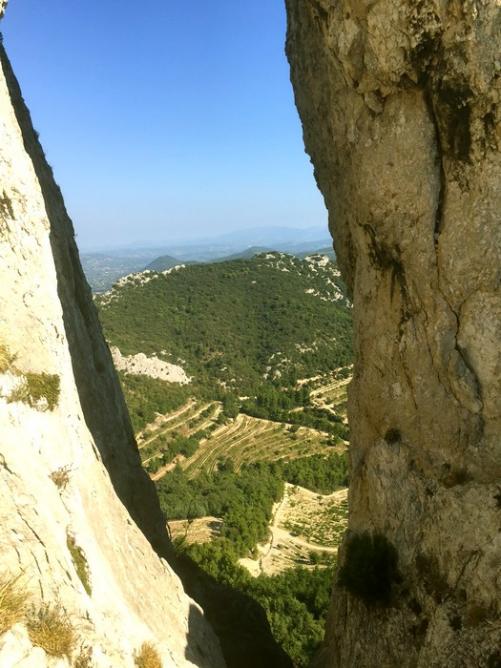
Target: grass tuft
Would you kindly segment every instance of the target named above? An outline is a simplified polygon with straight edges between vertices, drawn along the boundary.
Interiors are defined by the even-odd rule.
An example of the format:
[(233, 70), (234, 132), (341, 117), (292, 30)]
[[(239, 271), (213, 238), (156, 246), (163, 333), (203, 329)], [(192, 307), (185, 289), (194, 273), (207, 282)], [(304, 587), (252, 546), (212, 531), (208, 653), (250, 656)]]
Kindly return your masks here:
[(53, 410), (56, 406), (58, 402), (60, 393), (60, 381), (59, 376), (55, 374), (37, 373), (25, 373), (22, 383), (10, 394), (9, 402), (22, 402), (27, 404), (34, 408), (39, 408), (39, 401), (46, 400), (48, 410)]
[(27, 622), (27, 626), (30, 639), (33, 645), (40, 647), (49, 655), (56, 657), (69, 657), (75, 649), (77, 641), (77, 635), (73, 624), (65, 612), (60, 605), (51, 606), (49, 605), (44, 605), (37, 611), (33, 611)]
[(134, 660), (137, 668), (162, 668), (162, 664), (160, 656), (158, 652), (150, 642), (144, 642), (139, 651), (135, 655)]
[(67, 534), (67, 546), (72, 558), (75, 569), (88, 595), (91, 596), (92, 592), (92, 588), (90, 583), (89, 568), (84, 552), (77, 544), (73, 536)]
[(93, 653), (92, 648), (82, 645), (78, 654), (74, 659), (72, 666), (72, 668), (92, 668), (92, 657)]
[(16, 357), (16, 356), (11, 354), (6, 346), (0, 343), (0, 373), (5, 373), (11, 370)]
[(24, 588), (19, 583), (19, 576), (12, 578), (2, 575), (0, 578), (0, 636), (17, 623), (23, 621), (26, 613), (26, 608), (28, 595)]
[(70, 479), (71, 466), (65, 466), (57, 469), (53, 471), (50, 475), (52, 482), (61, 490), (65, 489)]

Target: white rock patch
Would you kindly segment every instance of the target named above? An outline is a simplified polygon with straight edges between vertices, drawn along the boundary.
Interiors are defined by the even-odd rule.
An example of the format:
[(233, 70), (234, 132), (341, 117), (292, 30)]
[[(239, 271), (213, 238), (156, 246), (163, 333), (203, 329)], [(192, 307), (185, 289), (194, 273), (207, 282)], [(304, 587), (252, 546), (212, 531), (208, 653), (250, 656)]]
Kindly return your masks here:
[(154, 356), (149, 357), (142, 353), (129, 356), (123, 356), (117, 346), (110, 349), (116, 369), (129, 373), (140, 375), (145, 375), (172, 383), (188, 384), (192, 381), (181, 366), (175, 365), (164, 361)]

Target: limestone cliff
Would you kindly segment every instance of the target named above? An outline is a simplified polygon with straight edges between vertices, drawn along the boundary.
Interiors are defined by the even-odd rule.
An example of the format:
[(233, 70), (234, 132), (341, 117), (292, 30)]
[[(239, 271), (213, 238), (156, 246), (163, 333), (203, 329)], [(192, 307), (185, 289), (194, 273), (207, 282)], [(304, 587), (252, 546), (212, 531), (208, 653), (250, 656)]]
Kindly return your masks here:
[[(180, 581), (166, 562), (155, 554), (149, 542), (164, 554), (168, 547), (162, 518), (152, 484), (142, 470), (122, 395), (79, 261), (71, 225), (59, 190), (46, 161), (3, 48), (0, 53), (0, 439), (0, 666), (17, 667), (69, 666), (71, 657), (57, 659), (35, 645), (34, 623), (45, 610), (57, 611), (60, 624), (69, 623), (76, 634), (70, 665), (130, 668), (143, 643), (152, 643), (166, 666), (224, 666), (218, 642), (198, 605), (185, 594)], [(14, 625), (5, 631), (6, 592), (26, 592), (25, 604)], [(1, 1), (0, 16), (6, 3)]]
[(501, 440), (500, 359), (501, 323), (501, 172), (500, 145), (501, 6), (498, 0), (287, 0), (288, 20), (287, 52), (306, 145), (327, 205), (338, 261), (353, 294), (357, 361), (349, 399), (352, 441), (349, 531), (341, 553), (339, 570), (320, 666), (492, 667), (501, 665)]

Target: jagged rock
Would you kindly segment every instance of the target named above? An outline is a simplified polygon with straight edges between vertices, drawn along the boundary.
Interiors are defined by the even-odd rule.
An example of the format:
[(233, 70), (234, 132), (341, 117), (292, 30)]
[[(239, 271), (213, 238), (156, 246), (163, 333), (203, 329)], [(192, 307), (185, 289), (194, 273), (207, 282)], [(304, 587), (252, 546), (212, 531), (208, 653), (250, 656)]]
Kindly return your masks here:
[[(0, 665), (11, 668), (18, 666), (69, 666), (69, 660), (51, 658), (41, 647), (34, 647), (27, 632), (26, 618), (48, 603), (73, 624), (80, 644), (92, 649), (94, 668), (133, 668), (134, 656), (144, 641), (153, 643), (166, 666), (224, 667), (218, 641), (198, 605), (185, 594), (180, 581), (167, 562), (157, 556), (151, 545), (166, 554), (169, 545), (153, 485), (142, 469), (119, 384), (79, 262), (71, 225), (59, 190), (39, 144), (7, 58), (1, 46), (0, 97), (0, 365), (0, 589), (9, 581), (27, 592), (30, 611), (22, 614), (20, 621), (0, 637)], [(0, 616), (3, 620), (5, 600), (0, 590)], [(0, 1), (0, 14), (6, 4)]]
[[(351, 432), (351, 478), (349, 531), (341, 555), (341, 583), (336, 584), (320, 666), (473, 667), (501, 666), (500, 579), (501, 454), (500, 347), (501, 335), (500, 254), (501, 177), (500, 140), (501, 9), (497, 0), (378, 0), (287, 0), (288, 18), (287, 52), (306, 145), (327, 205), (338, 261), (353, 295), (357, 362), (349, 400)], [(387, 572), (386, 587), (378, 593), (370, 574), (373, 566)], [(372, 561), (356, 550), (364, 545)], [(399, 566), (389, 568), (395, 551)], [(358, 578), (349, 571), (356, 561)]]

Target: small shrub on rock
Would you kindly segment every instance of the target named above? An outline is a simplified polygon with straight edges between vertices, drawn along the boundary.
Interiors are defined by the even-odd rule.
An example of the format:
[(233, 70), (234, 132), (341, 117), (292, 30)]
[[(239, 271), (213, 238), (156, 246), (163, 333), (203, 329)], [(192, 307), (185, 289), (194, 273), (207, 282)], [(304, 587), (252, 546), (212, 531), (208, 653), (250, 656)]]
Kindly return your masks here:
[(52, 606), (44, 604), (38, 611), (34, 610), (28, 620), (27, 626), (30, 639), (33, 645), (41, 647), (48, 654), (55, 657), (70, 657), (75, 648), (77, 640), (77, 635), (73, 624), (61, 606), (58, 605)]
[(367, 604), (378, 604), (389, 605), (394, 584), (399, 583), (401, 579), (398, 570), (398, 555), (395, 548), (383, 534), (366, 532), (353, 534), (347, 541), (345, 561), (339, 572), (338, 584), (346, 589), (355, 596), (361, 599)]
[(57, 405), (59, 399), (60, 389), (60, 380), (57, 374), (35, 373), (26, 373), (21, 383), (11, 394), (9, 398), (9, 402), (23, 402), (34, 408), (39, 408), (41, 401), (45, 400), (47, 405), (47, 409), (52, 411)]
[(83, 550), (77, 545), (74, 537), (68, 534), (67, 539), (67, 546), (72, 558), (75, 569), (89, 597), (92, 593), (92, 588), (90, 582), (89, 567)]
[(134, 660), (137, 668), (162, 668), (162, 664), (160, 656), (158, 652), (150, 642), (144, 642), (139, 651), (135, 655)]
[(52, 482), (61, 490), (65, 489), (70, 479), (71, 466), (65, 466), (57, 469), (53, 471), (50, 475)]
[(0, 373), (5, 373), (11, 370), (16, 356), (11, 354), (6, 346), (0, 343)]
[(15, 624), (23, 621), (26, 613), (26, 606), (28, 598), (27, 593), (19, 583), (19, 577), (9, 577), (5, 575), (0, 575), (0, 635), (6, 632)]

